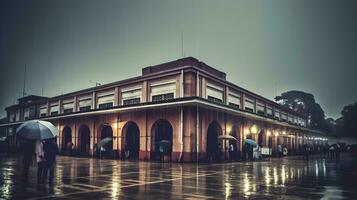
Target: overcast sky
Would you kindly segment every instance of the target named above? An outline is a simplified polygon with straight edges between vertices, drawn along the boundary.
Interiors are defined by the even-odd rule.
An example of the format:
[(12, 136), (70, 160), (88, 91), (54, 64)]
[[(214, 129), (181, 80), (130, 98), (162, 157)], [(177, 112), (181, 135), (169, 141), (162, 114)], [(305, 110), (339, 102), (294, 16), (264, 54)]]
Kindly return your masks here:
[(27, 64), (26, 92), (30, 94), (52, 96), (74, 91), (94, 86), (90, 81), (96, 81), (103, 84), (140, 75), (142, 67), (158, 64), (182, 58), (181, 43), (181, 33), (184, 32), (184, 56), (193, 56), (209, 65), (227, 73), (227, 79), (236, 84), (271, 99), (286, 90), (300, 90), (314, 94), (317, 101), (322, 107), (328, 117), (338, 117), (343, 106), (357, 101), (357, 7), (355, 1), (304, 0), (294, 1), (287, 0), (273, 1), (214, 1), (203, 0), (181, 1), (154, 0), (132, 1), (62, 1), (22, 1), (10, 0), (0, 2), (0, 116), (5, 116), (4, 108), (16, 102), (22, 91), (24, 68)]

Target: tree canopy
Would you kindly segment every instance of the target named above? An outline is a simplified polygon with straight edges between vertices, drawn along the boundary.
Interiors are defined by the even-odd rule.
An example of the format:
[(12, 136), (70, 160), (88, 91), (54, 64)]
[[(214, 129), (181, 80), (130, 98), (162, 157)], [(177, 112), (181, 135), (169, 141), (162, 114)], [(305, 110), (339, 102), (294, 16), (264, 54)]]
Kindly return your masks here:
[(293, 91), (288, 91), (283, 93), (279, 96), (276, 96), (275, 99), (278, 103), (304, 115), (307, 116), (308, 122), (308, 126), (311, 128), (326, 131), (326, 125), (327, 123), (325, 119), (325, 114), (323, 110), (319, 104), (315, 101), (314, 95), (301, 91), (291, 90)]
[(345, 106), (341, 112), (342, 117), (337, 120), (337, 130), (340, 135), (345, 135), (350, 136), (357, 137), (357, 101), (356, 103), (348, 105)]

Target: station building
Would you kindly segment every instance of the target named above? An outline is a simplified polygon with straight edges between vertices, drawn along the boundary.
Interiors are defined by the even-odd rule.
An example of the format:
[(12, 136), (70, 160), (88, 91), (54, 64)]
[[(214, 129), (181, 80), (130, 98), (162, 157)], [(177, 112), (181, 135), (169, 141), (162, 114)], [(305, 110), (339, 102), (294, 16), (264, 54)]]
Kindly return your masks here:
[[(288, 149), (290, 154), (297, 154), (301, 152), (303, 144), (319, 145), (324, 143), (327, 139), (320, 137), (323, 133), (307, 128), (307, 121), (306, 117), (277, 103), (238, 86), (226, 80), (226, 74), (205, 64), (194, 58), (189, 57), (158, 65), (143, 68), (141, 76), (94, 87), (54, 97), (27, 96), (19, 99), (18, 104), (6, 107), (8, 123), (0, 125), (6, 128), (9, 146), (17, 146), (19, 141), (15, 133), (18, 126), (26, 120), (37, 119), (49, 121), (58, 127), (59, 133), (57, 139), (61, 152), (67, 152), (69, 143), (73, 144), (73, 155), (84, 156), (93, 156), (95, 152), (95, 144), (108, 137), (112, 139), (106, 146), (105, 157), (123, 159), (155, 160), (159, 159), (160, 149), (157, 144), (163, 141), (167, 142), (169, 159), (174, 162), (184, 162), (205, 161), (209, 158), (216, 160), (228, 159), (227, 153), (228, 146), (232, 144), (235, 150), (233, 156), (238, 160), (242, 154), (243, 141), (248, 138), (256, 141), (261, 147), (270, 147), (275, 155), (278, 144), (284, 144)], [(221, 135), (231, 135), (238, 140), (220, 140)]]

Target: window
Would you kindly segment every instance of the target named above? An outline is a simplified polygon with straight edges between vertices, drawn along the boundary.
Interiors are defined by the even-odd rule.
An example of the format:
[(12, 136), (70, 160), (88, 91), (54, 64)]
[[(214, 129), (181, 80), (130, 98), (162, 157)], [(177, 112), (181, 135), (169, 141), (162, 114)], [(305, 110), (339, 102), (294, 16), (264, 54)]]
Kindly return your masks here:
[(64, 101), (63, 102), (63, 113), (65, 114), (72, 113), (74, 109), (74, 104), (73, 99), (68, 100)]
[(280, 120), (280, 111), (276, 109), (275, 108), (274, 116), (275, 118)]
[(287, 119), (287, 113), (282, 112), (281, 115), (281, 120), (286, 121), (287, 121), (288, 117)]
[(273, 117), (273, 111), (271, 106), (267, 105), (266, 108), (266, 112), (269, 117)]
[(239, 109), (241, 104), (241, 95), (239, 94), (232, 93), (230, 92), (228, 96), (228, 102), (229, 106), (233, 107), (237, 109)]
[(17, 110), (16, 113), (16, 121), (20, 121), (20, 110)]
[(296, 116), (293, 117), (293, 122), (294, 124), (298, 124), (298, 120)]
[(305, 127), (306, 127), (306, 120), (304, 119), (302, 119), (302, 126)]
[(153, 102), (158, 101), (169, 100), (174, 98), (174, 93), (167, 93), (169, 94), (156, 95), (152, 96), (152, 100)]
[(130, 105), (139, 104), (141, 102), (142, 90), (141, 86), (137, 86), (137, 87), (128, 88), (126, 89), (122, 89), (121, 95), (122, 99), (122, 105)]
[(91, 110), (92, 106), (92, 97), (90, 96), (81, 96), (83, 97), (79, 97), (78, 102), (78, 108), (80, 112), (82, 112)]
[(59, 113), (59, 108), (58, 103), (53, 103), (52, 105), (51, 103), (50, 110), (50, 114), (51, 116), (56, 115), (60, 114)]
[(13, 122), (16, 121), (16, 114), (14, 112), (10, 112), (9, 115), (9, 122)]
[(123, 100), (123, 105), (130, 105), (139, 104), (140, 102), (140, 98), (135, 98), (133, 99)]
[(176, 90), (176, 80), (171, 80), (169, 81), (154, 83), (151, 84), (151, 100), (154, 101), (161, 101), (165, 100), (174, 99), (175, 98)]
[(47, 105), (41, 105), (40, 108), (40, 117), (43, 117), (47, 115)]
[(105, 93), (99, 93), (98, 95), (97, 102), (97, 106), (98, 104), (97, 108), (102, 109), (113, 107), (114, 103), (114, 93), (112, 92), (109, 92)]
[(24, 120), (26, 120), (30, 119), (30, 108), (25, 108), (24, 111)]
[(246, 110), (250, 112), (254, 112), (254, 99), (247, 97), (245, 97), (245, 105), (244, 103), (245, 107), (245, 111)]
[(206, 98), (210, 101), (218, 103), (223, 103), (223, 88), (209, 83), (207, 83), (206, 88)]
[(265, 106), (263, 102), (257, 101), (257, 105), (256, 110), (257, 108), (257, 113), (261, 115), (265, 115)]
[(293, 117), (290, 115), (288, 115), (288, 122), (293, 123)]

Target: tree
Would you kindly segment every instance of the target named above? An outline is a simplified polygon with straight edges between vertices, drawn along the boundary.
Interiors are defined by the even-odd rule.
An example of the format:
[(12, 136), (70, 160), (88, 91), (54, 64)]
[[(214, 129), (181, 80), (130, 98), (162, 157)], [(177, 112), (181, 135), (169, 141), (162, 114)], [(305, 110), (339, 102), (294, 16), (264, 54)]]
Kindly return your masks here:
[(342, 116), (337, 122), (338, 132), (341, 135), (346, 135), (350, 136), (357, 137), (357, 101), (356, 103), (345, 106), (341, 112)]
[(293, 110), (306, 116), (307, 116), (308, 122), (308, 126), (311, 128), (320, 130), (325, 131), (326, 127), (325, 115), (323, 110), (319, 104), (315, 101), (314, 95), (301, 91), (291, 90), (293, 91), (288, 91), (283, 93), (279, 96), (275, 97), (275, 100), (280, 104)]

